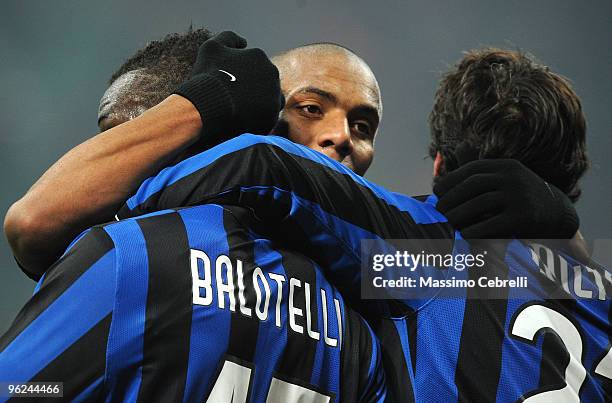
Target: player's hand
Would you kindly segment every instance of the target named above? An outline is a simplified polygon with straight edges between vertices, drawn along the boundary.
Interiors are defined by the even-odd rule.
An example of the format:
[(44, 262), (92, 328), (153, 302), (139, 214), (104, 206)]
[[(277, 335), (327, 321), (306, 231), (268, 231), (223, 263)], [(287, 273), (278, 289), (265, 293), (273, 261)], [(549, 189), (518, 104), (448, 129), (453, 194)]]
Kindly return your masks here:
[(216, 35), (201, 45), (189, 79), (175, 90), (175, 93), (189, 99), (199, 111), (203, 121), (203, 141), (213, 145), (245, 132), (260, 134), (267, 134), (275, 124), (284, 102), (280, 89), (279, 74), (277, 69), (262, 50), (257, 48), (246, 49), (247, 43), (245, 39), (230, 31), (225, 31)]
[(579, 218), (572, 203), (566, 195), (554, 186), (548, 183), (518, 161), (509, 159), (484, 159), (470, 162), (436, 180), (433, 191), (440, 198), (436, 208), (447, 217), (451, 225), (460, 230), (463, 236), (468, 239), (507, 238), (513, 237), (526, 239), (569, 239), (575, 234), (579, 226)]

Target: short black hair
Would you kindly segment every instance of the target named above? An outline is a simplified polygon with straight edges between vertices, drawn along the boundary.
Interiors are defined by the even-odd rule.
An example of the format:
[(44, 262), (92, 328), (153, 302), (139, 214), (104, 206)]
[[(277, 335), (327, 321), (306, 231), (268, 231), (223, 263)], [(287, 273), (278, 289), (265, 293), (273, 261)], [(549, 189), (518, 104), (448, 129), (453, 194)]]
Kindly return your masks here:
[(109, 84), (113, 82), (120, 76), (129, 71), (145, 68), (155, 70), (170, 67), (174, 74), (183, 78), (188, 75), (196, 59), (199, 46), (205, 41), (214, 35), (211, 31), (202, 28), (194, 30), (191, 26), (185, 33), (175, 33), (169, 34), (160, 40), (150, 42), (143, 48), (139, 50), (127, 60), (123, 64), (111, 77)]
[(444, 161), (441, 175), (457, 167), (455, 148), (464, 141), (479, 151), (479, 158), (510, 158), (519, 160), (545, 180), (557, 186), (575, 202), (582, 193), (577, 183), (589, 166), (586, 150), (586, 124), (580, 101), (567, 79), (550, 71), (548, 67), (536, 63), (532, 56), (519, 51), (510, 51), (492, 48), (467, 52), (457, 65), (443, 76), (436, 93), (434, 105), (429, 118), (431, 141), (429, 152), (432, 159), (439, 151)]
[(151, 106), (156, 104), (172, 93), (177, 86), (188, 78), (189, 74), (196, 59), (199, 46), (215, 34), (204, 28), (196, 29), (190, 28), (184, 33), (170, 33), (160, 40), (150, 42), (123, 63), (112, 75), (109, 81), (110, 85), (120, 76), (130, 71), (141, 69), (146, 69), (146, 73), (157, 77), (155, 100), (151, 100)]

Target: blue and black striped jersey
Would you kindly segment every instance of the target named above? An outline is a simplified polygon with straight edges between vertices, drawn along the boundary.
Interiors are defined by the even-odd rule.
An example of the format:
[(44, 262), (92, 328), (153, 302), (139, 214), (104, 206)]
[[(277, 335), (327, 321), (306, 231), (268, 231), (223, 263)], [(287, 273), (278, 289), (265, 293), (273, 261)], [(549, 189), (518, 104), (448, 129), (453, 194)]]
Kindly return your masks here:
[(253, 215), (250, 210), (209, 204), (176, 210), (166, 210), (92, 228), (76, 239), (61, 259), (44, 274), (35, 293), (0, 340), (0, 380), (13, 382), (51, 381), (64, 383), (64, 397), (76, 401), (104, 400), (108, 401), (311, 402), (358, 401), (377, 402), (385, 400), (386, 391), (378, 342), (367, 323), (346, 305), (340, 293), (323, 277), (321, 268), (310, 259), (261, 237), (252, 228)]
[[(268, 235), (285, 240), (292, 247), (314, 259), (326, 262), (326, 275), (346, 295), (358, 295), (360, 275), (353, 269), (359, 266), (362, 239), (420, 239), (431, 238), (452, 239), (454, 231), (435, 207), (398, 193), (394, 193), (370, 182), (322, 154), (281, 137), (244, 134), (162, 171), (156, 176), (145, 181), (134, 196), (130, 198), (117, 214), (118, 218), (132, 217), (162, 209), (209, 203), (250, 207), (265, 225), (260, 230)], [(426, 302), (407, 301), (413, 309)]]
[(508, 243), (503, 251), (504, 265), (501, 272), (503, 278), (524, 278), (528, 288), (509, 288), (503, 293), (495, 291), (493, 298), (479, 299), (476, 295), (480, 290), (468, 288), (463, 298), (436, 298), (423, 309), (406, 318), (405, 322), (411, 337), (411, 358), (415, 375), (415, 389), (421, 401), (574, 402), (603, 402), (612, 399), (612, 281), (611, 272), (591, 261), (587, 266), (562, 253), (540, 244), (525, 244), (516, 240)]
[[(600, 267), (596, 270), (551, 250), (552, 258), (570, 268), (569, 279), (581, 278), (578, 289), (590, 290), (596, 298), (551, 299), (549, 292), (561, 275), (542, 267), (531, 248), (517, 242), (504, 251), (508, 270), (517, 270), (532, 278), (533, 292), (529, 298), (516, 298), (510, 294), (501, 299), (477, 300), (466, 295), (457, 299), (430, 298), (404, 301), (397, 316), (394, 303), (383, 304), (389, 315), (367, 316), (381, 342), (388, 383), (397, 401), (513, 401), (529, 398), (535, 401), (576, 401), (580, 398), (586, 401), (611, 400), (612, 344), (610, 290), (610, 270)], [(454, 239), (459, 236), (435, 208), (436, 199), (432, 196), (418, 200), (388, 191), (366, 180), (321, 154), (281, 138), (243, 135), (164, 171), (146, 182), (119, 213), (123, 216), (145, 213), (160, 208), (214, 202), (241, 205), (252, 209), (271, 239), (279, 239), (321, 263), (327, 277), (357, 306), (360, 277), (361, 239)], [(361, 308), (366, 315), (371, 304), (366, 302)]]

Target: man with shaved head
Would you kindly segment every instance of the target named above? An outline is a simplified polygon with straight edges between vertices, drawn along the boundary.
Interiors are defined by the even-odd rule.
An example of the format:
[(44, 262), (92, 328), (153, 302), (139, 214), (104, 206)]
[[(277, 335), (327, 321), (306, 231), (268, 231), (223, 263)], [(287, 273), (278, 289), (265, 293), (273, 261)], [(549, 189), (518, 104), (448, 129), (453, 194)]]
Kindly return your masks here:
[(277, 134), (286, 133), (289, 138), (295, 142), (324, 153), (362, 176), (371, 164), (374, 153), (374, 139), (382, 113), (382, 104), (380, 91), (377, 80), (368, 65), (358, 56), (350, 50), (335, 44), (322, 43), (303, 46), (290, 50), (271, 59), (279, 69), (282, 91), (286, 99), (286, 105), (273, 133)]

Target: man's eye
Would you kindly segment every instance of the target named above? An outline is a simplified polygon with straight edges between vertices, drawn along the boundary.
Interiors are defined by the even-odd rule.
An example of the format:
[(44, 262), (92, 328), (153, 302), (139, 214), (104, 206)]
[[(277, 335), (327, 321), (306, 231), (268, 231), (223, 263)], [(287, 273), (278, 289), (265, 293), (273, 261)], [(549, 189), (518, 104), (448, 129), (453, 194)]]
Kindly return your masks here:
[(311, 104), (307, 105), (302, 105), (298, 107), (304, 114), (309, 115), (319, 115), (323, 114), (319, 106)]
[(372, 134), (372, 130), (370, 125), (366, 122), (359, 121), (353, 123), (353, 128), (358, 132), (364, 135), (370, 136)]

